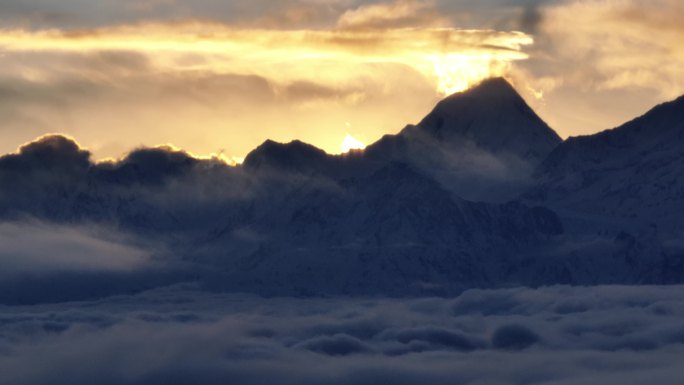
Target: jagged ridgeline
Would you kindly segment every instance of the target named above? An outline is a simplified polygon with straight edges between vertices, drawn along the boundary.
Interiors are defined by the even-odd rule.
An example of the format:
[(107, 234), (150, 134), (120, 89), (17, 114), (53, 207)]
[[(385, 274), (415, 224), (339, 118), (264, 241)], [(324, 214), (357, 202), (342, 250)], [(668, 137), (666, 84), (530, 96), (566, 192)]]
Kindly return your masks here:
[[(385, 136), (365, 150), (335, 157), (301, 141), (284, 144), (267, 141), (248, 155), (243, 165), (232, 167), (217, 161), (196, 159), (183, 152), (168, 148), (138, 149), (117, 162), (93, 163), (88, 152), (68, 138), (57, 136), (44, 137), (0, 159), (0, 215), (4, 221), (35, 220), (48, 223), (107, 225), (144, 240), (165, 270), (156, 278), (167, 283), (193, 281), (217, 290), (242, 291), (273, 295), (380, 294), (400, 295), (453, 293), (466, 288), (520, 285), (626, 283), (672, 283), (684, 281), (684, 243), (680, 242), (684, 215), (684, 98), (661, 106), (622, 127), (596, 135), (562, 141), (504, 79), (491, 79), (472, 89), (446, 98), (419, 124), (407, 126), (399, 134)], [(129, 290), (125, 279), (107, 290)]]

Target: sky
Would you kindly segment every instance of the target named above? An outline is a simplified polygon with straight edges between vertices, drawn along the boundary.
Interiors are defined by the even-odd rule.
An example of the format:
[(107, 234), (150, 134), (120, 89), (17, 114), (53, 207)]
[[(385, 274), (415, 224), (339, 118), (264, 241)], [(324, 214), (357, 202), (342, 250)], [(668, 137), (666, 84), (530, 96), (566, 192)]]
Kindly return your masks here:
[(251, 0), (99, 0), (1, 0), (0, 11), (0, 153), (14, 152), (20, 145), (48, 133), (67, 133), (93, 152), (97, 159), (118, 158), (136, 147), (172, 144), (199, 156), (219, 155), (228, 161), (238, 161), (267, 138), (279, 141), (304, 140), (332, 153), (367, 144), (419, 121), (443, 96), (467, 89), (486, 77), (505, 76), (532, 106), (562, 137), (591, 134), (618, 125), (684, 93), (684, 3), (679, 0), (483, 0), (478, 2), (455, 0)]

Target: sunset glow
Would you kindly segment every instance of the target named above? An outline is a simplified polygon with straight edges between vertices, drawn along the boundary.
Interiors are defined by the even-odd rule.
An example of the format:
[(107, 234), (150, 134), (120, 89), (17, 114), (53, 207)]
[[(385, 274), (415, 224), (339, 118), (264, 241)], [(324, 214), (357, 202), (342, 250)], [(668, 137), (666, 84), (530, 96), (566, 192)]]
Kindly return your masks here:
[[(416, 118), (428, 108), (431, 101), (448, 94), (464, 90), (486, 78), (506, 74), (512, 62), (528, 58), (522, 49), (533, 42), (531, 37), (519, 32), (502, 32), (491, 30), (464, 30), (440, 27), (372, 29), (355, 29), (347, 21), (337, 30), (281, 30), (234, 27), (219, 23), (186, 21), (170, 23), (144, 23), (78, 30), (47, 29), (43, 30), (9, 29), (0, 30), (0, 51), (7, 58), (3, 72), (38, 88), (53, 88), (65, 82), (77, 83), (74, 87), (102, 87), (105, 93), (121, 91), (126, 94), (116, 98), (117, 103), (125, 103), (133, 97), (149, 92), (135, 107), (126, 108), (127, 126), (152, 136), (144, 141), (149, 146), (171, 140), (199, 154), (216, 153), (209, 136), (203, 144), (179, 132), (201, 120), (207, 133), (224, 131), (226, 125), (240, 124), (241, 116), (221, 117), (226, 109), (218, 104), (207, 112), (185, 106), (162, 107), (186, 97), (192, 103), (201, 102), (200, 109), (214, 100), (228, 100), (223, 94), (234, 90), (238, 81), (240, 99), (265, 87), (277, 104), (291, 104), (304, 119), (301, 123), (285, 122), (272, 114), (253, 113), (247, 125), (307, 132), (316, 126), (330, 124), (328, 117), (359, 121), (372, 130), (367, 137), (378, 138), (388, 129), (395, 129)], [(417, 88), (426, 94), (424, 107), (417, 106), (386, 118), (365, 116), (361, 118), (350, 110), (391, 94), (399, 95)], [(52, 124), (50, 131), (65, 130), (85, 141), (99, 157), (118, 157), (127, 145), (93, 142), (79, 131), (85, 131), (96, 109), (75, 113), (62, 124)], [(226, 148), (227, 158), (242, 157), (261, 141), (270, 137), (285, 141), (295, 139), (291, 136), (278, 137), (271, 134), (264, 137), (242, 137), (244, 144)], [(344, 133), (331, 131), (328, 136), (307, 137), (309, 141), (331, 153), (339, 152), (335, 137)], [(151, 119), (170, 128), (157, 135), (149, 127)], [(188, 118), (153, 112), (157, 109), (172, 109)], [(346, 139), (343, 150), (363, 148), (361, 144)], [(72, 68), (75, 63), (89, 63), (87, 68)], [(119, 135), (116, 141), (127, 141), (129, 135)], [(256, 104), (252, 103), (239, 109), (256, 109)], [(51, 116), (53, 111), (45, 111), (44, 116)], [(63, 62), (63, 66), (45, 64)], [(81, 104), (71, 108), (80, 110)], [(407, 88), (407, 79), (413, 83)]]
[(343, 141), (340, 146), (342, 153), (347, 153), (353, 150), (362, 150), (366, 148), (366, 145), (349, 134), (347, 134), (347, 135)]
[(0, 30), (0, 46), (4, 52), (49, 53), (135, 52), (146, 55), (159, 72), (199, 70), (221, 73), (249, 73), (257, 75), (278, 75), (280, 81), (307, 79), (314, 70), (318, 77), (332, 81), (346, 79), (354, 76), (353, 66), (365, 63), (396, 63), (412, 68), (434, 84), (435, 90), (443, 94), (461, 91), (486, 78), (505, 74), (512, 62), (528, 58), (521, 48), (534, 42), (531, 37), (517, 32), (506, 33), (488, 30), (460, 30), (451, 28), (395, 29), (376, 31), (335, 30), (329, 31), (237, 29), (215, 23), (186, 22), (171, 24), (146, 24), (77, 31), (44, 30), (40, 31), (12, 30)]
[[(0, 151), (6, 152), (47, 132), (61, 132), (79, 138), (98, 158), (119, 157), (132, 147), (171, 142), (193, 153), (208, 156), (221, 150), (226, 159), (241, 158), (267, 138), (284, 142), (300, 139), (336, 154), (347, 131), (335, 122), (348, 121), (364, 128), (364, 140), (369, 143), (419, 120), (443, 97), (467, 89), (491, 76), (506, 76), (551, 125), (564, 136), (595, 131), (626, 120), (621, 101), (606, 109), (593, 109), (588, 91), (610, 92), (638, 87), (651, 93), (623, 100), (640, 109), (678, 95), (682, 88), (681, 33), (677, 1), (657, 0), (661, 6), (640, 12), (635, 0), (620, 2), (590, 2), (548, 5), (525, 18), (526, 7), (502, 7), (496, 23), (477, 23), (478, 11), (461, 13), (464, 6), (436, 1), (408, 0), (369, 2), (294, 1), (238, 6), (231, 2), (207, 6), (212, 0), (181, 8), (176, 2), (156, 1), (134, 5), (125, 0), (124, 14), (117, 6), (87, 24), (77, 17), (33, 19), (31, 15), (1, 24), (2, 14), (11, 19), (14, 7), (0, 14), (0, 93), (4, 96), (0, 117), (12, 136), (0, 144)], [(63, 6), (77, 12), (101, 12), (114, 3), (76, 7), (80, 0), (69, 0)], [(638, 60), (644, 47), (651, 47), (648, 63)], [(174, 9), (156, 18), (151, 9)], [(601, 44), (593, 44), (604, 36), (612, 36)], [(592, 70), (581, 63), (594, 63)], [(240, 17), (249, 8), (254, 12)]]

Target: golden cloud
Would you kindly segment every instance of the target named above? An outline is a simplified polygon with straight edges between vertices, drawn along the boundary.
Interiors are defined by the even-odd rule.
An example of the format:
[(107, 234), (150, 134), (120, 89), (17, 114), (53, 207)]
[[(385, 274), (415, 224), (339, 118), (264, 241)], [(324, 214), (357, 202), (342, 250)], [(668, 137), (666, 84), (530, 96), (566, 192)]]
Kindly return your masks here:
[(634, 0), (570, 2), (548, 9), (544, 26), (544, 31), (557, 47), (557, 60), (568, 60), (566, 79), (596, 90), (624, 89), (634, 87), (657, 90), (665, 97), (675, 97), (684, 91), (684, 29), (684, 4), (679, 0), (657, 0), (646, 2)]
[(65, 132), (78, 138), (99, 157), (116, 157), (131, 147), (171, 142), (197, 154), (223, 153), (229, 156), (243, 156), (267, 138), (283, 141), (302, 139), (335, 154), (347, 134), (367, 144), (422, 117), (441, 95), (462, 90), (488, 77), (506, 75), (513, 62), (528, 58), (523, 49), (534, 41), (524, 33), (423, 26), (408, 28), (399, 26), (417, 3), (399, 1), (391, 21), (374, 22), (378, 8), (359, 8), (357, 14), (347, 13), (333, 30), (248, 28), (212, 22), (194, 21), (147, 23), (74, 30), (44, 29), (0, 29), (0, 117), (11, 134), (6, 147), (47, 132)]
[(382, 29), (406, 26), (444, 26), (450, 24), (448, 20), (440, 15), (434, 7), (433, 2), (417, 0), (400, 0), (393, 3), (384, 3), (365, 5), (355, 9), (344, 12), (340, 17), (337, 24), (339, 28), (346, 29)]
[[(443, 93), (458, 91), (489, 76), (500, 76), (505, 72), (511, 62), (528, 58), (521, 48), (534, 42), (530, 36), (517, 32), (502, 32), (490, 30), (461, 30), (449, 28), (403, 28), (379, 30), (298, 30), (238, 29), (215, 23), (183, 22), (170, 24), (145, 24), (76, 31), (45, 30), (41, 31), (0, 30), (0, 46), (3, 51), (46, 52), (130, 51), (148, 54), (153, 64), (162, 71), (205, 70), (221, 73), (255, 74), (284, 82), (309, 79), (313, 73), (318, 80), (338, 81), (354, 76), (353, 66), (362, 63), (397, 63), (413, 68), (435, 83)], [(195, 55), (195, 60), (190, 60), (188, 55)]]

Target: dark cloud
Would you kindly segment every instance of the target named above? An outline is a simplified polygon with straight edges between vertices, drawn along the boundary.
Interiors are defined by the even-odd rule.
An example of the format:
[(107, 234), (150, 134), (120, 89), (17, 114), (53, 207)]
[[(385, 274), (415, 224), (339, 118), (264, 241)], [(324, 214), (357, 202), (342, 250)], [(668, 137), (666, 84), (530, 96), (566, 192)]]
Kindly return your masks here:
[(331, 356), (344, 356), (352, 354), (368, 353), (372, 351), (369, 347), (359, 340), (351, 336), (340, 334), (330, 336), (326, 336), (318, 337), (304, 341), (297, 345), (297, 347), (319, 353)]
[(520, 30), (524, 32), (529, 33), (536, 35), (539, 31), (540, 24), (543, 22), (543, 14), (538, 4), (530, 4), (524, 7), (522, 14), (520, 18)]
[(536, 333), (524, 326), (518, 325), (504, 325), (495, 331), (492, 337), (492, 345), (494, 348), (510, 350), (522, 350), (527, 348), (540, 341), (540, 337)]
[(390, 337), (405, 345), (414, 345), (415, 350), (415, 343), (424, 343), (417, 346), (420, 348), (428, 349), (432, 347), (451, 349), (458, 351), (472, 351), (485, 346), (484, 342), (478, 340), (472, 337), (459, 332), (437, 327), (420, 327), (411, 329), (395, 330), (390, 330), (383, 333), (379, 338), (386, 338)]

